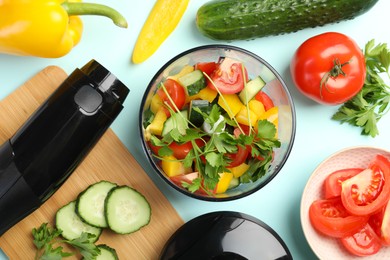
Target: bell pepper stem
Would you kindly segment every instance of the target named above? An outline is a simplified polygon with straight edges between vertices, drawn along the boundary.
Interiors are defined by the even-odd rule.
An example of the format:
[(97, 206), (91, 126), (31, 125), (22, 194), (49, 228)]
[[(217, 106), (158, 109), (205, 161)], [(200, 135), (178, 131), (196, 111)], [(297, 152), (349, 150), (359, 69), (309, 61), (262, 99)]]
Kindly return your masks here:
[(95, 15), (104, 16), (110, 18), (114, 23), (116, 25), (123, 28), (127, 28), (128, 25), (126, 20), (119, 12), (112, 8), (108, 6), (94, 3), (72, 2), (71, 2), (66, 1), (61, 4), (64, 9), (65, 9), (69, 16), (78, 15)]

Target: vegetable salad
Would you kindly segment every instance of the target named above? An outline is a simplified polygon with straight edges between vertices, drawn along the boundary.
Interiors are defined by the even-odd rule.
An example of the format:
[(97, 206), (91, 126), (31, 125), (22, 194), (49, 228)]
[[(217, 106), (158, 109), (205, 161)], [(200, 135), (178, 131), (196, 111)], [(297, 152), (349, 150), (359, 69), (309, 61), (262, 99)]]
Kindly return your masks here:
[(159, 85), (150, 102), (150, 107), (144, 113), (144, 136), (154, 157), (158, 160), (162, 170), (173, 183), (193, 193), (212, 196), (223, 193), (244, 183), (254, 182), (266, 174), (272, 162), (275, 148), (279, 148), (281, 144), (278, 138), (278, 108), (263, 89), (266, 84), (260, 76), (249, 78), (244, 64), (236, 60), (226, 57), (214, 62), (207, 62), (184, 66), (178, 74), (165, 78)]

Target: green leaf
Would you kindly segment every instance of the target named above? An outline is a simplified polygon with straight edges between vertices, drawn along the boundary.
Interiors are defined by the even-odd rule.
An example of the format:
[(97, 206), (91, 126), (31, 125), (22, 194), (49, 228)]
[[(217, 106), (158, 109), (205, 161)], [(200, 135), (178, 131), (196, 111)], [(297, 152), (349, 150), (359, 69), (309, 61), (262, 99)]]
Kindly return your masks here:
[(386, 85), (386, 84), (382, 77), (385, 75), (390, 78), (389, 72), (390, 60), (390, 51), (387, 46), (387, 44), (379, 44), (375, 45), (375, 41), (371, 40), (366, 45), (364, 51), (366, 66), (366, 78), (363, 86), (359, 93), (350, 100), (344, 103), (332, 117), (333, 120), (339, 121), (342, 123), (346, 122), (351, 125), (359, 127), (362, 129), (361, 134), (373, 137), (377, 136), (379, 133), (377, 126), (378, 121), (389, 111), (390, 91), (389, 93), (390, 86)]
[(274, 138), (276, 133), (276, 129), (275, 125), (267, 120), (259, 120), (258, 123), (258, 132), (257, 136), (261, 138)]
[(208, 163), (211, 167), (218, 167), (222, 166), (224, 161), (223, 158), (222, 154), (213, 152), (209, 152), (211, 153), (207, 153), (205, 157)]
[(95, 235), (89, 233), (83, 232), (80, 237), (66, 242), (79, 250), (81, 255), (86, 259), (95, 259), (100, 253), (100, 249), (92, 242), (91, 242), (94, 237), (95, 239)]
[(193, 193), (197, 191), (201, 188), (201, 178), (197, 178), (195, 179), (190, 183), (186, 182), (182, 182), (182, 186), (187, 189), (191, 192)]
[(165, 156), (169, 156), (173, 154), (172, 148), (171, 150), (168, 146), (163, 146), (159, 149), (158, 154), (161, 157)]

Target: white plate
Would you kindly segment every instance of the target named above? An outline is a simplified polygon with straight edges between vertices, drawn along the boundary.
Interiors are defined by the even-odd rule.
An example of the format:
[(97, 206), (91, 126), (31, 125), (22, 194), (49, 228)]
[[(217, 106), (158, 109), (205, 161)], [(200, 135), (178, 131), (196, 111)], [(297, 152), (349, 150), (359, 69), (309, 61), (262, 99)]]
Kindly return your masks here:
[[(309, 207), (313, 201), (324, 197), (323, 188), (323, 183), (326, 177), (331, 173), (337, 170), (346, 168), (357, 167), (365, 168), (374, 157), (377, 154), (382, 154), (390, 159), (390, 152), (386, 150), (373, 147), (363, 146), (361, 147), (353, 147), (342, 150), (332, 155), (321, 163), (314, 171), (306, 184), (301, 201), (301, 223), (304, 234), (310, 246), (316, 255), (321, 259), (362, 259), (361, 257), (355, 257), (346, 251), (338, 240), (318, 233), (312, 226), (309, 219)], [(390, 247), (386, 248), (384, 247), (376, 254), (362, 258), (364, 259), (390, 259)]]

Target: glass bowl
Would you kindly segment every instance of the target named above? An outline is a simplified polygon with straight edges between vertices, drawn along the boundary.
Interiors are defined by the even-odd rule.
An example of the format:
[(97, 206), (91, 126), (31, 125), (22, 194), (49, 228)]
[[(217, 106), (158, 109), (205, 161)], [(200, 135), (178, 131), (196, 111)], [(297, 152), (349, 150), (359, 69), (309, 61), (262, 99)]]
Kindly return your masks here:
[[(147, 158), (158, 175), (169, 185), (176, 190), (190, 197), (202, 200), (211, 201), (227, 201), (242, 198), (259, 190), (272, 180), (280, 171), (290, 154), (294, 142), (296, 127), (296, 121), (295, 110), (292, 98), (283, 80), (276, 70), (270, 66), (267, 62), (255, 54), (238, 47), (227, 45), (207, 45), (194, 48), (186, 51), (169, 60), (154, 76), (146, 89), (142, 99), (139, 116), (139, 126), (143, 149)], [(249, 80), (259, 75), (266, 84), (262, 89), (272, 100), (274, 105), (278, 107), (277, 134), (277, 138), (280, 142), (280, 147), (274, 149), (273, 154), (273, 159), (264, 175), (254, 182), (243, 183), (222, 193), (215, 194), (214, 192), (190, 192), (189, 190), (178, 185), (167, 176), (162, 169), (160, 160), (154, 155), (150, 145), (149, 135), (146, 124), (149, 119), (151, 102), (158, 88), (167, 78), (177, 74), (187, 65), (193, 66), (198, 63), (211, 62), (217, 62), (221, 59), (229, 58), (241, 62), (247, 71)]]

